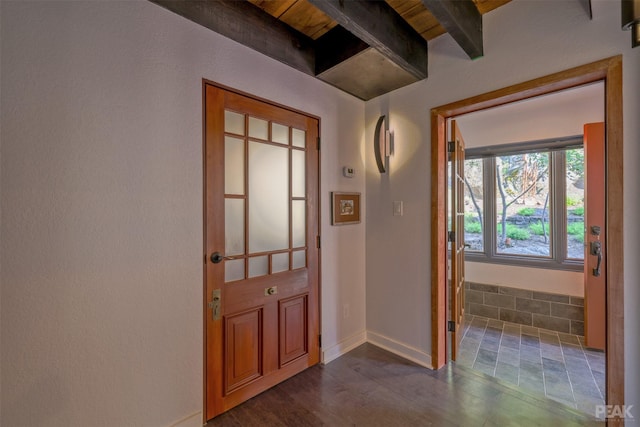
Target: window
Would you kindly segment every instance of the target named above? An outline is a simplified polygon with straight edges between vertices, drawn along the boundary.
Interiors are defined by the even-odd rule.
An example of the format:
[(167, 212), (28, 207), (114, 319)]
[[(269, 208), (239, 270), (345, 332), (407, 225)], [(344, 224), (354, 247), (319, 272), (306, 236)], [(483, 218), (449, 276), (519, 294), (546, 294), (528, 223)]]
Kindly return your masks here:
[(582, 137), (574, 137), (569, 139), (471, 149), (467, 149), (465, 165), (465, 226), (466, 260), (573, 270), (582, 270), (584, 255), (584, 154), (582, 147)]

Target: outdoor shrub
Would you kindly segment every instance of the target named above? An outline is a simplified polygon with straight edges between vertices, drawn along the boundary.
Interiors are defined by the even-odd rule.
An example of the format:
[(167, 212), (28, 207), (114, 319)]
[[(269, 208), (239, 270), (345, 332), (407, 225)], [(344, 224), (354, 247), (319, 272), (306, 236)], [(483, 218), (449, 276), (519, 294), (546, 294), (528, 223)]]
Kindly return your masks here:
[(581, 200), (575, 199), (569, 196), (568, 196), (566, 200), (567, 207), (568, 206), (575, 206), (579, 204), (580, 204)]
[[(529, 231), (535, 235), (544, 235), (542, 224), (540, 222), (536, 222), (529, 225)], [(549, 225), (550, 224), (546, 223), (545, 224), (544, 230), (545, 230), (547, 235), (549, 235)]]
[(570, 223), (567, 227), (567, 232), (568, 234), (573, 236), (584, 235), (584, 222), (581, 221), (579, 222)]
[(513, 225), (508, 224), (506, 229), (508, 237), (514, 240), (526, 240), (530, 239), (531, 235), (527, 229), (523, 229)]
[(535, 210), (532, 208), (530, 208), (526, 207), (528, 208), (523, 208), (518, 211), (517, 214), (523, 216), (531, 216), (535, 214)]
[(573, 209), (571, 212), (572, 214), (580, 216), (584, 216), (584, 207), (578, 207), (580, 208)]
[(482, 232), (482, 228), (480, 223), (476, 221), (465, 221), (465, 232), (477, 234), (479, 234)]

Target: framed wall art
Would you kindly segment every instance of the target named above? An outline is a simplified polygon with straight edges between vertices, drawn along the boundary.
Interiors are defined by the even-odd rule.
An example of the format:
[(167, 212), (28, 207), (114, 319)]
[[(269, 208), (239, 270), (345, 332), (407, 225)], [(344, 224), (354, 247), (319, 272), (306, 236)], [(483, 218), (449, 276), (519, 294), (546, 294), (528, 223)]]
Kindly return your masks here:
[(360, 193), (338, 192), (331, 192), (332, 212), (331, 218), (332, 220), (332, 225), (340, 225), (360, 223)]

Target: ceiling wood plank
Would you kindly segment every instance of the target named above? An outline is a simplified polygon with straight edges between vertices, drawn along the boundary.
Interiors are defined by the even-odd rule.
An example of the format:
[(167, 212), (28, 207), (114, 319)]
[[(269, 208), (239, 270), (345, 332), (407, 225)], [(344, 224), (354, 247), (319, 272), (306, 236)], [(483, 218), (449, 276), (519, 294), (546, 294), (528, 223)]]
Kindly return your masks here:
[(422, 0), (423, 3), (436, 18), (445, 29), (463, 49), (472, 60), (483, 56), (483, 47), (482, 16), (474, 4), (473, 0)]
[(315, 54), (314, 43), (312, 39), (297, 31), (250, 3), (245, 1), (223, 0), (205, 1), (150, 0), (152, 2), (231, 39), (307, 74), (315, 76)]
[(420, 79), (427, 78), (427, 42), (392, 8), (386, 2), (371, 0), (308, 0), (314, 5), (335, 20), (343, 27), (370, 46), (376, 49), (384, 56), (412, 75)]

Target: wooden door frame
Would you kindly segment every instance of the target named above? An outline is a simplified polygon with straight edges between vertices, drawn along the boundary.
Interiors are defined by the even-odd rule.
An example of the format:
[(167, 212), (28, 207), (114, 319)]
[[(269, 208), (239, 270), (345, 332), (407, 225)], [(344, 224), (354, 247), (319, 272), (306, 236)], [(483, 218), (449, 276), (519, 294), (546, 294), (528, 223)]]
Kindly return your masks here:
[(606, 404), (624, 405), (624, 310), (623, 289), (624, 285), (623, 268), (624, 249), (623, 244), (623, 111), (622, 100), (622, 56), (619, 55), (581, 66), (431, 109), (431, 252), (432, 366), (437, 369), (447, 364), (446, 349), (447, 241), (447, 215), (446, 211), (447, 181), (446, 119), (452, 117), (556, 92), (590, 83), (602, 81), (605, 85), (606, 165), (606, 245), (608, 252), (607, 287)]
[[(208, 257), (207, 236), (207, 189), (206, 174), (207, 160), (206, 155), (207, 131), (206, 102), (207, 98), (206, 91), (208, 85), (230, 92), (276, 107), (280, 108), (317, 120), (318, 126), (318, 153), (317, 178), (318, 194), (316, 218), (317, 217), (318, 236), (322, 236), (321, 223), (322, 225), (321, 206), (321, 158), (320, 153), (321, 123), (320, 117), (300, 110), (226, 86), (213, 81), (203, 78), (202, 83), (202, 165), (203, 187), (203, 288), (202, 292), (203, 344), (203, 422), (207, 423), (207, 323), (209, 295), (207, 293), (207, 261)], [(317, 265), (317, 301), (318, 335), (322, 334), (322, 312), (321, 308), (322, 282), (321, 266), (322, 258), (321, 246), (317, 247), (318, 256)], [(317, 358), (321, 359), (322, 346), (319, 344)]]

